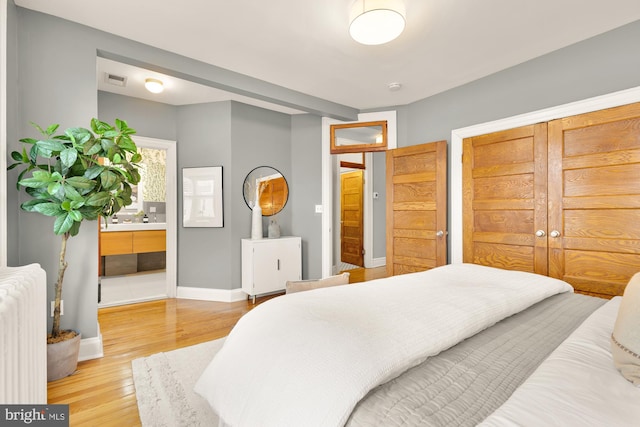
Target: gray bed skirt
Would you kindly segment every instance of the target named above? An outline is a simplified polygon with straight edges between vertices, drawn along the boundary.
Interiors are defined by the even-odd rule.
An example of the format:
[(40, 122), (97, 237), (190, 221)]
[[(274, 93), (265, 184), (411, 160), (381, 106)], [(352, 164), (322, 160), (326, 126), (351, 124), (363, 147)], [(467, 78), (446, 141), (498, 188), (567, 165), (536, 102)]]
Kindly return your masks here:
[(522, 312), (508, 318), (411, 369), (395, 379), (372, 390), (356, 407), (346, 425), (367, 427), (376, 426), (475, 426), (506, 401), (513, 392), (561, 342), (606, 300), (572, 293), (564, 293), (547, 299)]

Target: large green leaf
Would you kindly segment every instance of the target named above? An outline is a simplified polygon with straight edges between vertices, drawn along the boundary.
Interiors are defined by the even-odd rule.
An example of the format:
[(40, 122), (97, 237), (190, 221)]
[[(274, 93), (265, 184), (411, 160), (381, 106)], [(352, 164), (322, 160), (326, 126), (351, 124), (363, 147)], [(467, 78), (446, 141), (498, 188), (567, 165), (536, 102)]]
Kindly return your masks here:
[(81, 201), (85, 202), (83, 197), (74, 187), (66, 183), (63, 184), (64, 187), (65, 197), (71, 199), (69, 200), (77, 201)]
[(32, 188), (47, 188), (50, 182), (48, 181), (44, 181), (40, 179), (32, 177), (33, 178), (28, 178), (17, 181), (20, 186)]
[(65, 144), (59, 141), (51, 139), (52, 140), (41, 140), (37, 141), (35, 145), (37, 146), (40, 152), (62, 152), (65, 148)]
[(109, 202), (111, 198), (111, 194), (106, 191), (102, 191), (104, 192), (99, 192), (92, 195), (87, 199), (85, 203), (90, 206), (103, 206)]
[(60, 152), (60, 159), (62, 163), (63, 164), (68, 167), (69, 167), (73, 166), (76, 161), (78, 157), (78, 152), (73, 148), (68, 148)]
[(88, 141), (92, 136), (91, 132), (87, 129), (83, 128), (70, 128), (65, 131), (66, 135), (70, 138), (77, 144), (81, 145)]
[(71, 226), (68, 232), (69, 232), (70, 236), (75, 236), (78, 234), (80, 226), (81, 226), (81, 222), (76, 222), (74, 221)]
[(94, 180), (88, 179), (82, 176), (75, 176), (67, 179), (66, 182), (67, 183), (77, 189), (91, 189), (95, 186), (96, 182)]
[(135, 152), (137, 148), (134, 142), (128, 137), (122, 137), (119, 142), (118, 145), (121, 149), (131, 152)]
[(83, 199), (79, 199), (81, 200), (71, 200), (70, 205), (71, 209), (76, 210), (84, 206), (85, 204), (85, 200)]
[(99, 176), (101, 172), (105, 169), (105, 166), (99, 165), (93, 165), (86, 170), (83, 176), (88, 179), (93, 179)]
[(40, 203), (32, 206), (32, 210), (40, 213), (46, 216), (58, 216), (63, 214), (64, 212), (59, 203), (47, 202), (49, 203)]
[(94, 118), (94, 119), (91, 120), (91, 126), (93, 131), (98, 134), (102, 134), (112, 129), (113, 129), (113, 127), (107, 123)]
[(69, 215), (74, 221), (78, 222), (82, 221), (83, 217), (83, 216), (80, 211), (75, 210), (71, 210), (70, 212), (69, 210)]
[(37, 204), (49, 203), (48, 201), (44, 200), (33, 199), (28, 201), (21, 204), (21, 209), (22, 209), (29, 212), (34, 211), (34, 206), (39, 205)]
[(91, 140), (86, 142), (83, 146), (83, 154), (91, 156), (100, 153), (102, 149), (102, 147), (98, 140), (94, 139)]
[(74, 224), (74, 220), (70, 214), (65, 212), (65, 213), (58, 216), (57, 217), (54, 223), (54, 232), (57, 236), (65, 233), (69, 231)]
[(50, 195), (54, 195), (59, 198), (63, 198), (64, 196), (64, 191), (62, 183), (58, 182), (52, 182), (47, 186), (47, 191)]
[(115, 188), (119, 181), (118, 177), (112, 170), (106, 169), (100, 174), (100, 178), (101, 182), (103, 188), (107, 190), (111, 190)]

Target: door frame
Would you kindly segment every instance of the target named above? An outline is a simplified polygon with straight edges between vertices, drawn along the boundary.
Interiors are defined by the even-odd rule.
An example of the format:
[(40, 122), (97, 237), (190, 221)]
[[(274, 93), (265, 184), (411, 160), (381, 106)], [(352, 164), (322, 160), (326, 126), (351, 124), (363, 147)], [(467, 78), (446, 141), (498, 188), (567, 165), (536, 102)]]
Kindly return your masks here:
[[(334, 191), (333, 187), (334, 175), (334, 164), (336, 160), (332, 158), (330, 151), (330, 125), (345, 123), (345, 122), (323, 116), (322, 121), (322, 197), (322, 217), (321, 240), (322, 251), (321, 264), (321, 277), (328, 277), (334, 274), (333, 267), (333, 229), (334, 207)], [(357, 121), (374, 121), (387, 120), (387, 149), (397, 148), (397, 115), (395, 110), (367, 113), (359, 113)], [(364, 205), (365, 237), (365, 245), (371, 240), (366, 229), (372, 228), (372, 219), (369, 215), (371, 208), (370, 194), (372, 190), (370, 180), (365, 172)], [(366, 163), (371, 164), (368, 157)]]
[(453, 264), (463, 262), (463, 197), (462, 166), (463, 144), (464, 139), (504, 130), (562, 118), (632, 103), (640, 102), (640, 86), (628, 89), (532, 112), (462, 128), (452, 130), (451, 135), (450, 201), (451, 205), (450, 240), (451, 255), (449, 260)]
[(166, 193), (165, 197), (166, 207), (166, 292), (168, 298), (175, 298), (177, 293), (177, 223), (178, 219), (177, 214), (177, 168), (176, 141), (165, 140), (134, 135), (133, 139), (138, 147), (158, 149), (166, 150), (167, 154), (165, 171)]

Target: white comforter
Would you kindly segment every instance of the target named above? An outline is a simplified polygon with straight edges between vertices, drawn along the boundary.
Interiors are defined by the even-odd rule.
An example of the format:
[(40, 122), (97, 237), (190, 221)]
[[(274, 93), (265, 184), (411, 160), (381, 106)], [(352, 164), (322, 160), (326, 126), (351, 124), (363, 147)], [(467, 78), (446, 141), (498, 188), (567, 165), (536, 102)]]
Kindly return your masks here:
[(510, 426), (527, 427), (550, 426), (565, 427), (569, 426), (592, 427), (608, 426), (623, 427), (640, 426), (640, 389), (624, 378), (615, 368), (612, 360), (610, 338), (620, 303), (622, 297), (616, 297), (597, 310), (557, 348), (513, 394), (510, 399), (483, 422), (482, 427)]
[(344, 424), (354, 406), (370, 389), (395, 377), (431, 356), (551, 295), (573, 290), (567, 283), (547, 277), (468, 264), (457, 264), (417, 273), (352, 285), (327, 288), (283, 296), (261, 304), (241, 319), (226, 340), (225, 344), (198, 381), (194, 390), (207, 400), (224, 424), (232, 426), (340, 426)]

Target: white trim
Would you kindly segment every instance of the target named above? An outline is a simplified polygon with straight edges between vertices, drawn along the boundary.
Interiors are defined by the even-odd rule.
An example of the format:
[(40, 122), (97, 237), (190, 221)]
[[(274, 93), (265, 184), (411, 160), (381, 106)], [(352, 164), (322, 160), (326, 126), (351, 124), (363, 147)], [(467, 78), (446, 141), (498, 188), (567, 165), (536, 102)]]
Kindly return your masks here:
[(332, 184), (333, 178), (331, 157), (330, 150), (330, 125), (341, 123), (341, 121), (324, 117), (322, 119), (322, 141), (321, 148), (322, 152), (321, 156), (322, 162), (322, 218), (321, 241), (322, 248), (321, 265), (321, 274), (323, 278), (328, 277), (332, 275), (332, 266), (333, 262), (332, 257), (332, 250), (333, 240), (332, 236), (333, 206), (333, 198)]
[(248, 296), (242, 290), (242, 288), (238, 288), (230, 290), (192, 287), (179, 286), (177, 289), (177, 298), (222, 302), (233, 302), (247, 300)]
[(373, 184), (373, 153), (368, 152), (364, 153), (365, 163), (366, 166), (364, 172), (363, 201), (363, 246), (365, 251), (364, 256), (364, 268), (371, 268), (373, 263)]
[(462, 230), (463, 225), (462, 212), (462, 141), (466, 138), (552, 120), (633, 103), (640, 102), (640, 86), (629, 89), (562, 105), (494, 121), (453, 130), (451, 134), (451, 180), (450, 184), (451, 206), (451, 223), (450, 227), (451, 245), (451, 263), (461, 263), (463, 252)]
[(0, 236), (4, 236), (0, 239), (0, 267), (7, 266), (7, 190), (7, 153), (7, 54), (8, 32), (7, 25), (8, 5), (7, 0), (0, 0), (0, 102), (0, 188), (4, 189), (0, 193)]
[[(330, 151), (330, 124), (350, 123), (324, 117), (322, 119), (322, 142), (321, 146), (322, 170), (322, 231), (321, 229), (322, 250), (321, 267), (322, 277), (326, 277), (331, 276), (334, 269), (333, 262), (333, 235), (332, 231), (333, 211), (333, 174), (332, 159)], [(387, 120), (387, 149), (393, 149), (397, 148), (397, 114), (395, 110), (387, 111), (367, 113), (362, 113), (358, 115), (358, 121), (374, 121)], [(365, 198), (369, 197), (367, 194), (365, 188)], [(367, 239), (365, 230), (365, 239)]]
[(85, 338), (81, 339), (78, 357), (78, 361), (83, 361), (100, 358), (104, 356), (103, 350), (102, 335), (100, 331), (100, 326), (98, 323), (97, 328), (97, 337)]
[(378, 258), (373, 258), (372, 261), (371, 267), (367, 267), (369, 268), (372, 268), (386, 266), (386, 257), (380, 257)]
[(161, 149), (166, 150), (167, 154), (165, 171), (166, 179), (166, 268), (166, 282), (167, 280), (166, 292), (168, 298), (175, 298), (177, 294), (177, 217), (177, 166), (176, 143), (175, 141), (164, 140), (140, 136), (134, 136), (133, 139), (137, 146), (147, 148)]

